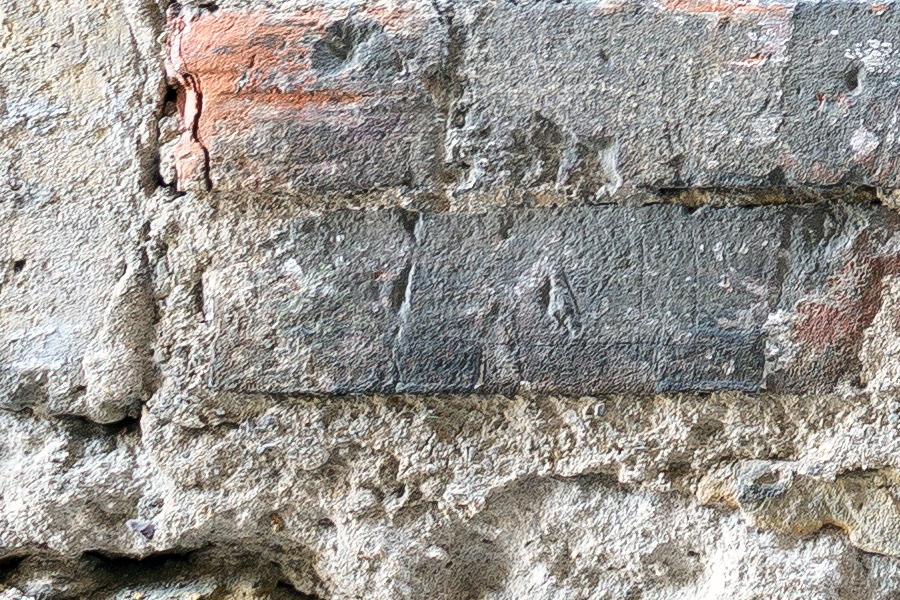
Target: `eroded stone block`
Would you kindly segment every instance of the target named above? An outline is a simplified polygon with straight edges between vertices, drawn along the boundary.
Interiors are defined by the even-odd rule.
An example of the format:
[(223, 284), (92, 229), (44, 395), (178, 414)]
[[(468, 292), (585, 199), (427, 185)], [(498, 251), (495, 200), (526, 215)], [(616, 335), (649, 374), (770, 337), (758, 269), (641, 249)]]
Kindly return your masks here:
[(900, 97), (900, 9), (894, 4), (831, 2), (823, 4), (802, 2), (794, 8), (792, 22), (791, 60), (785, 71), (781, 100), (788, 119), (781, 136), (789, 150), (781, 159), (788, 179), (800, 183), (816, 185), (830, 185), (850, 181), (889, 187), (900, 186), (900, 163), (898, 159), (897, 122)]
[(512, 388), (524, 382), (539, 390), (562, 392), (641, 391), (695, 389), (757, 389), (762, 382), (763, 356), (761, 328), (773, 289), (778, 285), (775, 264), (784, 212), (720, 210), (693, 215), (674, 205), (632, 211), (609, 207), (555, 211), (529, 210), (493, 214), (488, 217), (428, 216), (421, 227), (422, 242), (413, 272), (411, 309), (398, 346), (398, 355), (412, 357), (399, 365), (402, 390), (424, 391), (439, 389)]
[(157, 42), (165, 17), (154, 3), (125, 1), (114, 5), (98, 0), (72, 5), (58, 1), (4, 3), (1, 9), (4, 33), (0, 35), (0, 409), (84, 416), (103, 423), (138, 414), (140, 403), (152, 394), (155, 375), (152, 360), (154, 301), (146, 260), (142, 260), (139, 205), (156, 183), (155, 122), (165, 88)]

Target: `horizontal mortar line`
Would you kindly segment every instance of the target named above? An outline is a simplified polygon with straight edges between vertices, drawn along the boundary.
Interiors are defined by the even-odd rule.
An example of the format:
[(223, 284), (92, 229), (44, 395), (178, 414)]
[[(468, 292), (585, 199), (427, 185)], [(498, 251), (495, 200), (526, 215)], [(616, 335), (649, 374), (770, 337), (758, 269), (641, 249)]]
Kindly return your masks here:
[[(739, 207), (803, 207), (816, 204), (879, 205), (894, 209), (894, 203), (881, 199), (875, 191), (860, 192), (852, 188), (788, 188), (756, 188), (752, 191), (742, 188), (698, 188), (686, 187), (674, 192), (654, 192), (625, 194), (594, 202), (574, 201), (498, 204), (476, 203), (472, 206), (444, 209), (419, 209), (400, 202), (393, 204), (385, 202), (382, 196), (397, 191), (389, 189), (343, 195), (339, 193), (315, 192), (290, 194), (274, 193), (249, 194), (245, 192), (226, 191), (192, 192), (200, 196), (213, 198), (220, 201), (232, 199), (244, 203), (273, 204), (273, 208), (284, 208), (286, 203), (296, 202), (296, 208), (308, 210), (311, 217), (343, 210), (365, 212), (400, 210), (413, 214), (477, 214), (513, 210), (533, 210), (550, 211), (571, 208), (608, 207), (637, 209), (653, 206), (681, 206), (687, 209), (705, 208), (715, 210)], [(773, 192), (787, 196), (784, 201), (740, 202), (740, 196), (769, 193)], [(720, 200), (699, 203), (679, 200), (668, 196), (695, 192), (722, 198)], [(429, 195), (432, 190), (422, 189), (402, 193), (398, 200), (408, 200), (418, 195)], [(900, 188), (878, 188), (886, 194), (900, 192)], [(805, 193), (814, 196), (807, 199), (795, 197)], [(489, 197), (491, 193), (484, 193), (482, 197)], [(366, 199), (373, 200), (372, 204), (367, 204)], [(171, 189), (160, 184), (161, 189)]]

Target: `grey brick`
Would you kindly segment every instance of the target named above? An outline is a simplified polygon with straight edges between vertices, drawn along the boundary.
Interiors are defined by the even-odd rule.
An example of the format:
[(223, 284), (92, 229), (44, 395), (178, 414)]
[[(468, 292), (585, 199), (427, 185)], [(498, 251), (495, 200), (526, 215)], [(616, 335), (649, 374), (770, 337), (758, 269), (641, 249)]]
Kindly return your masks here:
[(251, 257), (210, 272), (206, 286), (216, 335), (209, 386), (226, 390), (267, 393), (372, 391), (389, 389), (393, 386), (392, 349), (408, 275), (412, 239), (400, 212), (390, 211), (366, 215), (344, 211), (324, 217), (287, 222), (281, 233), (254, 250)]
[[(676, 206), (629, 211), (612, 207), (568, 210), (552, 213), (535, 209), (485, 217), (443, 216), (425, 219), (424, 238), (412, 280), (413, 303), (398, 352), (427, 361), (439, 353), (445, 363), (480, 369), (466, 373), (400, 368), (402, 389), (424, 392), (475, 384), (502, 389), (526, 381), (538, 389), (548, 391), (643, 391), (683, 389), (758, 389), (762, 378), (761, 328), (772, 290), (783, 215), (782, 211), (744, 212), (729, 210), (691, 214)], [(753, 293), (739, 287), (749, 282)], [(722, 281), (730, 276), (736, 283)]]
[(900, 171), (897, 118), (900, 99), (900, 12), (896, 5), (874, 6), (853, 3), (834, 2), (822, 4), (800, 3), (794, 11), (790, 61), (783, 85), (783, 110), (789, 117), (782, 137), (789, 146), (792, 166), (785, 166), (791, 179), (800, 183), (833, 184), (848, 181), (891, 187), (900, 186)]
[(900, 13), (893, 4), (875, 7), (854, 3), (752, 4), (683, 2), (606, 4), (597, 2), (554, 3), (525, 0), (521, 2), (466, 2), (458, 9), (463, 42), (459, 71), (466, 87), (453, 112), (446, 155), (461, 167), (464, 176), (456, 192), (489, 190), (495, 187), (542, 186), (580, 198), (602, 197), (622, 187), (749, 186), (789, 183), (819, 186), (846, 183), (897, 186), (896, 111), (900, 64)]

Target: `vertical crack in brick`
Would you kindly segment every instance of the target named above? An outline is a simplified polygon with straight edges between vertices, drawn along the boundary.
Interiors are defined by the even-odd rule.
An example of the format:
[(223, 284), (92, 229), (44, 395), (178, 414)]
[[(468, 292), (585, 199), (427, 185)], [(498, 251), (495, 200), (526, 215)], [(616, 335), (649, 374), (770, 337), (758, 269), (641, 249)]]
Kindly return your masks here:
[(790, 224), (794, 216), (794, 212), (785, 212), (780, 221), (779, 225), (781, 232), (780, 243), (777, 250), (773, 283), (769, 293), (769, 312), (776, 310), (781, 300), (787, 275), (790, 267), (790, 254), (792, 231)]
[(456, 13), (452, 2), (443, 7), (439, 0), (431, 0), (432, 5), (445, 32), (447, 42), (437, 74), (433, 79), (430, 91), (443, 114), (440, 135), (441, 143), (436, 144), (436, 151), (439, 155), (437, 163), (442, 171), (442, 178), (451, 190), (459, 183), (459, 169), (452, 166), (453, 147), (452, 130), (459, 125), (453, 122), (464, 117), (465, 109), (458, 104), (463, 95), (464, 82), (460, 74), (465, 40), (465, 29), (456, 22)]
[(418, 242), (419, 228), (422, 223), (422, 218), (421, 213), (415, 211), (401, 210), (399, 218), (401, 224), (413, 243)]
[(391, 356), (392, 386), (396, 386), (401, 380), (401, 373), (399, 352), (403, 339), (411, 311), (413, 280), (416, 266), (414, 261), (410, 260), (395, 281), (392, 296), (392, 304), (398, 316), (398, 322), (391, 346)]
[(567, 331), (570, 339), (577, 339), (581, 333), (580, 313), (575, 296), (564, 270), (558, 268), (544, 278), (544, 282), (538, 291), (540, 296), (540, 303), (544, 308), (548, 317), (560, 327)]

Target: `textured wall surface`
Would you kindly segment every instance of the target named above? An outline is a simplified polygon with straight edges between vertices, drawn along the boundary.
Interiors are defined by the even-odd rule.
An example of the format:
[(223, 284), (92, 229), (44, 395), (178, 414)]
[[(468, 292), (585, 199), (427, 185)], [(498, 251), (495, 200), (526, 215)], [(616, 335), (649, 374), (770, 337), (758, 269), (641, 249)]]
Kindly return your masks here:
[(233, 599), (380, 600), (896, 600), (900, 595), (900, 192), (900, 4), (702, 0), (186, 0), (0, 0), (0, 600), (212, 600)]

